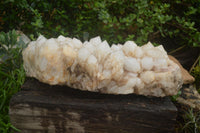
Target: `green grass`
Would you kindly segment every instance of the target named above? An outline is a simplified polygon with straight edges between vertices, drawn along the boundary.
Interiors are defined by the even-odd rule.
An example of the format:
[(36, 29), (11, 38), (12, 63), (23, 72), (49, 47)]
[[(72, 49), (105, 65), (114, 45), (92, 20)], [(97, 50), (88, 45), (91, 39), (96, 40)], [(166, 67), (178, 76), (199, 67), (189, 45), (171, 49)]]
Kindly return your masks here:
[(178, 133), (200, 133), (200, 112), (198, 111), (193, 110), (195, 109), (189, 108), (188, 109), (184, 109), (186, 110), (181, 113), (181, 114), (178, 122), (179, 122), (179, 128)]
[[(19, 44), (22, 43), (17, 41), (17, 36), (14, 30), (7, 33), (0, 32), (0, 37), (0, 85), (0, 133), (9, 133), (13, 131), (19, 131), (10, 123), (9, 114), (9, 103), (12, 96), (14, 94), (20, 90), (21, 86), (24, 82), (25, 78), (25, 73), (22, 64), (21, 52), (22, 50), (22, 45)], [(7, 48), (3, 46), (11, 46)]]
[(0, 72), (0, 102), (0, 131), (1, 133), (5, 133), (10, 132), (11, 129), (17, 130), (10, 122), (9, 117), (9, 113), (8, 115), (9, 109), (9, 102), (13, 94), (14, 94), (20, 90), (20, 86), (24, 83), (25, 77), (25, 73), (23, 69), (23, 67), (21, 67), (21, 68), (13, 70), (8, 73)]

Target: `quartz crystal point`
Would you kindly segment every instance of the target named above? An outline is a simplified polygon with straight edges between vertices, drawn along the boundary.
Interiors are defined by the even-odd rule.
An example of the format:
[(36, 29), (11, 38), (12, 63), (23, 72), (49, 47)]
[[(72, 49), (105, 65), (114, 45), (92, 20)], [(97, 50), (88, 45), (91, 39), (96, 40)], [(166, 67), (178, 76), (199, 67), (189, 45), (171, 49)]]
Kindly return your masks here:
[(28, 47), (23, 50), (23, 58), (25, 71), (28, 77), (33, 77), (42, 82), (52, 85), (66, 85), (70, 87), (82, 90), (112, 94), (128, 94), (133, 93), (141, 95), (161, 97), (178, 94), (177, 93), (183, 82), (179, 66), (169, 59), (162, 45), (155, 47), (149, 42), (141, 47), (137, 46), (133, 41), (128, 41), (123, 45), (119, 44), (110, 46), (106, 41), (102, 41), (100, 37), (96, 37), (82, 43), (81, 41), (75, 38), (70, 38), (62, 36), (55, 38), (47, 39), (41, 35), (37, 40), (29, 43)]

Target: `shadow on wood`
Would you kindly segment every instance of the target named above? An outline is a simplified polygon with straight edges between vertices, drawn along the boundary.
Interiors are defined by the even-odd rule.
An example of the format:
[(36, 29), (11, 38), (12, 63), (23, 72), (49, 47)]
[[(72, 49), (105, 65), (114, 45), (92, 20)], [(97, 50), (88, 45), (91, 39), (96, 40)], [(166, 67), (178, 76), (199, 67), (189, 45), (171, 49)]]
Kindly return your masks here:
[(12, 123), (16, 128), (21, 129), (22, 133), (85, 133), (158, 133), (169, 133), (174, 132), (174, 129), (176, 121), (177, 110), (168, 97), (163, 98), (147, 97), (132, 94), (130, 95), (112, 95), (83, 91), (72, 89), (66, 86), (51, 86), (40, 82), (34, 79), (30, 79), (22, 86), (22, 90), (13, 96), (10, 103), (10, 118)]

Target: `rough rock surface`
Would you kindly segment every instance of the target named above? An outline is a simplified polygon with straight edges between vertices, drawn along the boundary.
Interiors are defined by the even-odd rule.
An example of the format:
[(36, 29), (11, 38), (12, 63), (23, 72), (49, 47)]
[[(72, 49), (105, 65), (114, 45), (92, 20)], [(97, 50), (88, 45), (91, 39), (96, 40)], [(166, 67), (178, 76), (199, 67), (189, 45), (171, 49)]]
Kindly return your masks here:
[(177, 94), (177, 93), (183, 82), (179, 66), (168, 58), (167, 54), (162, 45), (155, 47), (149, 42), (145, 45), (141, 47), (137, 46), (133, 41), (127, 41), (124, 45), (120, 44), (110, 46), (106, 41), (101, 41), (100, 37), (93, 38), (83, 43), (79, 40), (75, 38), (72, 39), (67, 37), (60, 36), (56, 38), (47, 39), (40, 35), (39, 38), (35, 41), (30, 42), (27, 48), (23, 52), (24, 67), (26, 71), (26, 75), (37, 79), (42, 82), (52, 85), (67, 85), (71, 87), (83, 90), (113, 94), (126, 94), (135, 93), (141, 95), (155, 96), (160, 97)]
[(181, 70), (183, 80), (183, 84), (190, 84), (194, 82), (195, 80), (195, 78), (191, 75), (190, 75), (188, 71), (184, 68), (183, 67), (178, 60), (174, 57), (170, 55), (168, 55), (169, 59), (173, 61), (178, 65), (179, 65), (179, 66)]
[(192, 85), (184, 85), (181, 89), (181, 95), (177, 98), (177, 102), (182, 105), (186, 105), (186, 106), (197, 110), (200, 111), (200, 95), (196, 89), (194, 85), (190, 84)]

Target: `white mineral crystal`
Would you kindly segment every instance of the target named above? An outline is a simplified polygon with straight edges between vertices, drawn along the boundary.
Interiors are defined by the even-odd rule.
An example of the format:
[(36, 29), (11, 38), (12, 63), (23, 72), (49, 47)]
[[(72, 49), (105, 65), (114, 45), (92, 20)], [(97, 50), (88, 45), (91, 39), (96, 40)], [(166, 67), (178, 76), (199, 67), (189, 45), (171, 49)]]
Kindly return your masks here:
[(26, 71), (26, 75), (37, 79), (42, 82), (52, 85), (66, 85), (77, 89), (112, 94), (128, 94), (133, 93), (141, 95), (161, 97), (178, 94), (177, 93), (183, 82), (179, 66), (169, 59), (166, 52), (162, 46), (163, 45), (155, 47), (149, 42), (141, 47), (137, 46), (134, 41), (128, 41), (123, 45), (120, 44), (110, 47), (107, 41), (102, 41), (100, 37), (93, 38), (83, 43), (79, 40), (75, 38), (72, 39), (67, 37), (61, 36), (57, 38), (46, 39), (42, 34), (36, 41), (30, 42), (27, 48), (23, 50), (24, 67)]

